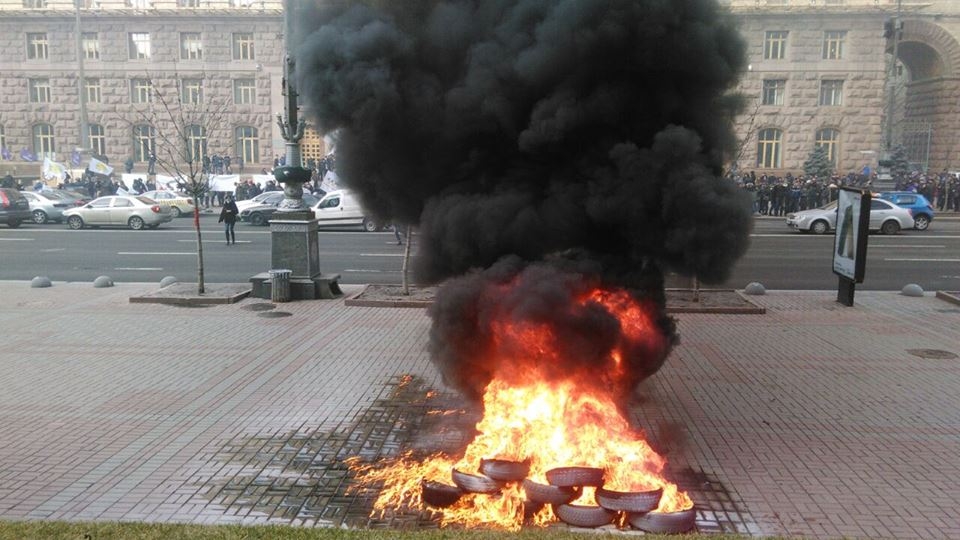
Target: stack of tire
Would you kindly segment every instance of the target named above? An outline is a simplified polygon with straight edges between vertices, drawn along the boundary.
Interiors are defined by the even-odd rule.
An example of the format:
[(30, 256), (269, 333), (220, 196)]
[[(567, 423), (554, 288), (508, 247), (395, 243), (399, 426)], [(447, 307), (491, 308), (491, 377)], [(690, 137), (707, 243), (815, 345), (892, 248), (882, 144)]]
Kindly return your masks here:
[[(627, 492), (604, 489), (604, 473), (602, 469), (589, 467), (564, 467), (552, 469), (546, 472), (547, 485), (528, 479), (530, 463), (495, 459), (481, 460), (480, 474), (470, 474), (454, 469), (451, 474), (455, 486), (431, 481), (422, 481), (422, 499), (426, 504), (437, 507), (451, 506), (465, 493), (497, 494), (505, 483), (521, 481), (525, 494), (524, 513), (527, 518), (538, 512), (547, 504), (551, 505), (554, 514), (566, 524), (577, 527), (594, 528), (621, 522), (622, 515), (632, 527), (651, 533), (674, 534), (690, 531), (695, 525), (695, 509), (673, 512), (655, 512), (662, 495), (662, 490)], [(570, 504), (578, 498), (586, 487), (596, 488), (596, 505)]]

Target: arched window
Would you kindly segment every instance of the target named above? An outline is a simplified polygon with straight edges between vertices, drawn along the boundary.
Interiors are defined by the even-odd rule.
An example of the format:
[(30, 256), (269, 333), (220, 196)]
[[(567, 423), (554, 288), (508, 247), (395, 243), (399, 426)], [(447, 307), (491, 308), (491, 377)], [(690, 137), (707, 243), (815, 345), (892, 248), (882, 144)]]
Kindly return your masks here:
[(824, 128), (816, 131), (816, 136), (815, 145), (819, 147), (824, 147), (831, 162), (836, 168), (838, 162), (840, 131), (832, 128)]
[(45, 157), (55, 159), (55, 153), (54, 130), (52, 125), (48, 124), (37, 124), (33, 126), (33, 151), (39, 160)]
[(259, 163), (259, 136), (257, 128), (250, 126), (240, 126), (235, 129), (236, 155), (240, 157), (244, 163)]
[(133, 128), (133, 159), (137, 162), (146, 162), (149, 158), (151, 154), (155, 152), (155, 135), (154, 128), (149, 125), (135, 125)]
[(782, 165), (782, 131), (775, 128), (765, 128), (758, 131), (757, 162), (757, 167), (762, 168), (780, 168)]
[(91, 151), (97, 155), (105, 156), (106, 154), (104, 126), (97, 124), (90, 124), (88, 128), (89, 130), (89, 142)]
[(202, 161), (207, 152), (207, 137), (205, 127), (198, 125), (188, 125), (185, 130), (186, 140), (186, 159), (188, 163), (197, 163)]

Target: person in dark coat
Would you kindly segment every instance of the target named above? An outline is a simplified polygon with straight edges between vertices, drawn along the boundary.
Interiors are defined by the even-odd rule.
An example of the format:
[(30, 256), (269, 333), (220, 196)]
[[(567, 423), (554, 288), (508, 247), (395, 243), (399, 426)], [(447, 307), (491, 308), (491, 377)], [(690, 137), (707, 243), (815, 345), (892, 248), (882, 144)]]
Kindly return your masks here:
[(222, 206), (218, 222), (224, 223), (226, 240), (226, 245), (235, 244), (235, 236), (234, 227), (239, 211), (234, 199), (233, 194), (227, 193), (224, 204)]

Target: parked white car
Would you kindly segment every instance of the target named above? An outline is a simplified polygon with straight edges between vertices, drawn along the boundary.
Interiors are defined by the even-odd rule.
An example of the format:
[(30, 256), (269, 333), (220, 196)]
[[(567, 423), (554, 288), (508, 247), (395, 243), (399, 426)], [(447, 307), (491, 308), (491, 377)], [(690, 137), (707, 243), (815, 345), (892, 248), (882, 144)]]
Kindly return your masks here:
[[(870, 231), (879, 231), (884, 234), (897, 234), (900, 230), (914, 228), (914, 219), (908, 210), (882, 199), (874, 198), (871, 202), (869, 225)], [(835, 201), (820, 208), (787, 214), (786, 224), (793, 229), (805, 233), (824, 234), (836, 231), (837, 209), (837, 202)]]
[(351, 190), (336, 190), (326, 193), (312, 209), (318, 221), (318, 227), (337, 228), (348, 228), (359, 227), (368, 232), (375, 232), (384, 228), (384, 224), (366, 212), (361, 206), (357, 197)]
[(171, 222), (173, 215), (169, 208), (161, 206), (154, 200), (141, 196), (105, 196), (94, 200), (83, 206), (64, 211), (63, 215), (71, 229), (81, 229), (86, 226), (124, 226), (134, 230), (140, 230), (144, 228), (157, 228), (161, 223)]
[(149, 198), (155, 201), (161, 206), (169, 208), (174, 218), (180, 217), (183, 215), (192, 215), (194, 212), (193, 200), (189, 197), (175, 192), (162, 190), (148, 191), (141, 194), (141, 196)]

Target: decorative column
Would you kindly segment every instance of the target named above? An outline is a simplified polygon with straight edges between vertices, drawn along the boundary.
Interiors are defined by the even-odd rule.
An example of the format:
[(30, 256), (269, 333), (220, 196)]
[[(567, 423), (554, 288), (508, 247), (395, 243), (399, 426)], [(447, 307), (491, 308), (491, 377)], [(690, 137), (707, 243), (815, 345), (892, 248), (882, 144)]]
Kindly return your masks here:
[[(270, 222), (271, 240), (271, 270), (287, 269), (292, 272), (290, 282), (290, 298), (294, 300), (339, 297), (341, 293), (337, 282), (340, 276), (336, 274), (325, 275), (320, 272), (317, 222), (312, 210), (303, 203), (303, 184), (311, 179), (311, 171), (302, 167), (299, 143), (304, 134), (305, 122), (299, 119), (295, 78), (295, 62), (292, 54), (294, 10), (296, 2), (292, 0), (284, 0), (284, 22), (285, 64), (284, 69), (283, 90), (286, 100), (285, 106), (286, 120), (278, 113), (277, 122), (286, 146), (285, 165), (274, 170), (274, 178), (283, 185), (284, 197)], [(253, 296), (261, 298), (271, 298), (271, 285), (269, 271), (252, 276)]]

